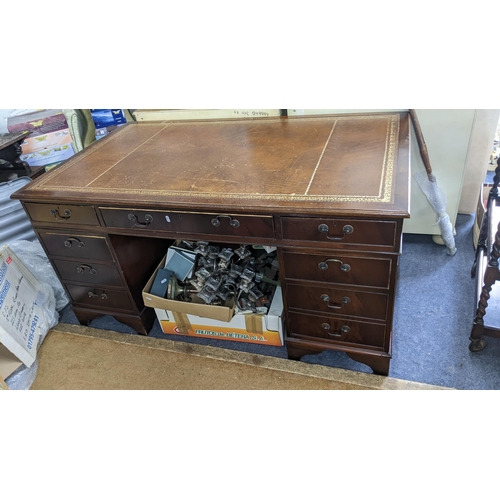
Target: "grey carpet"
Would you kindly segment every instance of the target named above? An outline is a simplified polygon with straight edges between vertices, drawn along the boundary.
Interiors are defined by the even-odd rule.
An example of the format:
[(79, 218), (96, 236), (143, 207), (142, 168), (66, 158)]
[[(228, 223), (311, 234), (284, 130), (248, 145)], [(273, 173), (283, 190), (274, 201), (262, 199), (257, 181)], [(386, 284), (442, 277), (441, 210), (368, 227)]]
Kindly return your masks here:
[[(405, 234), (403, 240), (403, 252), (400, 260), (399, 277), (394, 319), (393, 356), (389, 373), (390, 377), (423, 383), (461, 389), (500, 389), (500, 339), (487, 339), (488, 345), (483, 351), (476, 353), (469, 352), (469, 336), (475, 310), (475, 281), (469, 276), (474, 257), (473, 238), (472, 234), (474, 219), (473, 215), (459, 215), (456, 224), (456, 238), (457, 254), (452, 257), (448, 256), (445, 247), (435, 244), (430, 236)], [(278, 357), (286, 359), (286, 348), (217, 340), (183, 337), (163, 334), (157, 320), (149, 336), (206, 345)], [(347, 357), (344, 353), (329, 351), (320, 354), (304, 356), (301, 361), (371, 373), (370, 368)], [(137, 335), (133, 330), (106, 315), (91, 322), (92, 327)], [(76, 324), (76, 318), (69, 307), (61, 312), (61, 322)]]

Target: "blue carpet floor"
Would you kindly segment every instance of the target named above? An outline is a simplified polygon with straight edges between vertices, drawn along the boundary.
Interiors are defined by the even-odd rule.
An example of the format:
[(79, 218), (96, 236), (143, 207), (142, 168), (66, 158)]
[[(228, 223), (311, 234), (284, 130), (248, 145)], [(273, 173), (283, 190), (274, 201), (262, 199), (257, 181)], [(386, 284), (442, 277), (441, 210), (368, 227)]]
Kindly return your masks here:
[[(470, 270), (474, 260), (473, 233), (474, 215), (459, 215), (456, 224), (456, 239), (457, 253), (452, 257), (448, 256), (445, 247), (435, 244), (430, 236), (405, 234), (403, 238), (403, 250), (401, 255), (394, 317), (393, 354), (389, 377), (465, 390), (474, 389), (500, 389), (500, 339), (487, 339), (487, 348), (475, 354), (469, 351), (469, 336), (476, 307), (475, 300), (475, 282), (470, 276)], [(286, 358), (286, 348), (208, 339), (200, 339), (163, 334), (156, 320), (150, 336)], [(344, 353), (329, 351), (320, 354), (304, 356), (301, 361), (371, 373), (370, 368), (347, 357)], [(132, 329), (118, 322), (111, 317), (105, 316), (94, 320), (89, 326), (137, 335)], [(78, 323), (70, 308), (66, 308), (61, 314), (60, 321), (64, 323)]]

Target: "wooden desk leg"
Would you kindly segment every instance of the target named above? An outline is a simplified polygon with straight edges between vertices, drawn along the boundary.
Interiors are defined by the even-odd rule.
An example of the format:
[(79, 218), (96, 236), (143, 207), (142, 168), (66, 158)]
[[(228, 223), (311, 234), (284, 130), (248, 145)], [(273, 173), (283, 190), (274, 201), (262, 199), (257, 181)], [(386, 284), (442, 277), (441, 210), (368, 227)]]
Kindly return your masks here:
[(288, 359), (293, 360), (300, 361), (302, 357), (309, 354), (313, 355), (321, 353), (325, 349), (310, 349), (299, 346), (293, 345), (287, 342), (286, 346)]
[(489, 284), (486, 284), (486, 275), (488, 274), (488, 270), (485, 271), (485, 285), (483, 286), (475, 316), (469, 340), (470, 340), (469, 350), (472, 352), (477, 352), (483, 350), (486, 346), (486, 341), (482, 339), (484, 328), (484, 316), (486, 313), (486, 307), (488, 306), (488, 302), (493, 283)]
[[(112, 315), (117, 321), (129, 326), (139, 334), (144, 335), (148, 335), (154, 324), (156, 317), (156, 315), (153, 308), (144, 308), (143, 312), (138, 316), (134, 316), (125, 314), (113, 313)], [(108, 314), (108, 313), (102, 311), (87, 309), (89, 308), (80, 308), (73, 306), (73, 311), (80, 324), (88, 326), (92, 320)]]
[(348, 356), (355, 361), (362, 363), (368, 366), (372, 369), (374, 374), (378, 375), (387, 376), (389, 375), (391, 357), (379, 357), (371, 355), (367, 355), (359, 354), (348, 353)]
[[(357, 362), (367, 365), (372, 369), (374, 374), (388, 376), (389, 372), (391, 356), (375, 356), (368, 354), (345, 353), (348, 357)], [(324, 351), (326, 349), (316, 349), (299, 346), (289, 343), (286, 344), (287, 349), (288, 359), (300, 361), (303, 356), (310, 354), (318, 354)]]
[(482, 288), (470, 337), (469, 351), (476, 352), (480, 351), (486, 347), (486, 342), (482, 338), (484, 330), (484, 318), (488, 304), (492, 287), (495, 282), (498, 275), (500, 251), (500, 222), (495, 237), (495, 241), (493, 245), (490, 258), (486, 269), (484, 273), (484, 284)]

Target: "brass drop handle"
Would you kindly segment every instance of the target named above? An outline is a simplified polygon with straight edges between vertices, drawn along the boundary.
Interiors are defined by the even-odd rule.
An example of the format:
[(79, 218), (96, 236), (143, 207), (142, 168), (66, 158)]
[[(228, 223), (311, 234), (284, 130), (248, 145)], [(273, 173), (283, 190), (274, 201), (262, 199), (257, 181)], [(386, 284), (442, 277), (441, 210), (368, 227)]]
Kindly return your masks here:
[(69, 237), (68, 239), (64, 241), (64, 246), (67, 247), (71, 247), (73, 242), (80, 248), (85, 248), (85, 243), (78, 239), (79, 238)]
[(340, 263), (340, 270), (344, 272), (346, 272), (350, 271), (351, 267), (349, 264), (346, 264), (342, 261), (338, 259), (327, 259), (327, 260), (318, 264), (319, 269), (323, 271), (328, 269), (328, 262), (336, 262)]
[(322, 328), (327, 331), (327, 334), (333, 337), (341, 337), (347, 333), (349, 333), (350, 329), (347, 325), (343, 325), (340, 330), (340, 332), (331, 332), (329, 331), (331, 327), (329, 323), (322, 323)]
[(106, 294), (105, 293), (97, 294), (93, 292), (88, 292), (88, 297), (91, 298), (99, 298), (99, 296), (102, 300), (106, 300), (108, 298)]
[(82, 273), (87, 269), (90, 275), (95, 275), (97, 274), (97, 270), (88, 265), (85, 265), (83, 264), (77, 267), (77, 271), (78, 273)]
[(334, 309), (340, 309), (345, 305), (350, 304), (351, 300), (348, 296), (344, 296), (341, 300), (341, 304), (330, 304), (330, 297), (326, 294), (322, 294), (320, 298), (324, 301), (328, 303), (327, 307)]
[(145, 223), (140, 223), (136, 215), (131, 213), (131, 214), (127, 215), (129, 220), (134, 222), (134, 223), (133, 227), (146, 228), (153, 220), (153, 219), (152, 215), (148, 214), (146, 214), (144, 219)]
[(230, 216), (224, 215), (219, 215), (221, 216), (217, 216), (211, 220), (211, 224), (215, 227), (219, 227), (220, 226), (220, 222), (219, 218), (221, 217), (225, 217), (229, 218), (229, 222), (230, 226), (234, 228), (238, 228), (240, 226), (240, 222), (236, 219), (234, 219)]
[(57, 209), (50, 209), (49, 212), (56, 220), (66, 220), (70, 218), (71, 216), (71, 212), (68, 208), (64, 211), (62, 217), (59, 213), (59, 210)]
[(327, 234), (326, 238), (333, 241), (340, 241), (344, 239), (346, 235), (351, 234), (355, 231), (354, 230), (353, 226), (349, 225), (345, 225), (343, 228), (343, 236), (339, 237), (333, 237), (328, 235), (329, 231), (329, 226), (326, 224), (320, 224), (318, 227), (319, 232)]

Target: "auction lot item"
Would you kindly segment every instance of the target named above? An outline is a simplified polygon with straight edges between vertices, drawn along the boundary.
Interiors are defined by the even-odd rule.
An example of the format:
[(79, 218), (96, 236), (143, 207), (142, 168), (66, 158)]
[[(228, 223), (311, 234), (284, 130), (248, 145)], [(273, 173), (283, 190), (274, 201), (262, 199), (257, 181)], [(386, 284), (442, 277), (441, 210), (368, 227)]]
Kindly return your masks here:
[(409, 217), (410, 170), (410, 118), (407, 111), (353, 115), (136, 123), (126, 124), (12, 195), (21, 201), (39, 238), (68, 293), (76, 315), (83, 324), (105, 313), (147, 335), (156, 319), (155, 309), (144, 304), (143, 290), (171, 246), (178, 240), (205, 241), (220, 245), (276, 247), (283, 301), (284, 339), (289, 358), (296, 359), (326, 350), (342, 351), (355, 360), (369, 365), (376, 374), (388, 375), (392, 355), (393, 313), (403, 220)]

